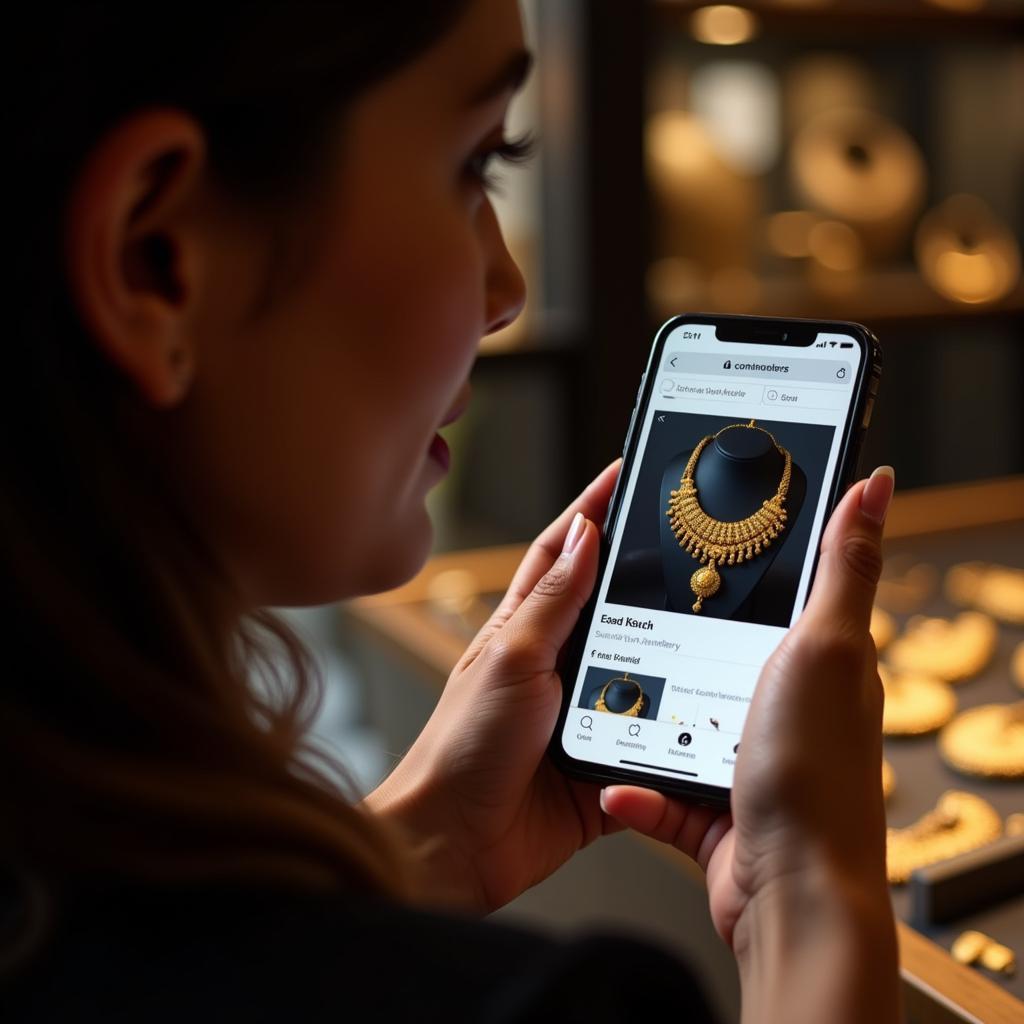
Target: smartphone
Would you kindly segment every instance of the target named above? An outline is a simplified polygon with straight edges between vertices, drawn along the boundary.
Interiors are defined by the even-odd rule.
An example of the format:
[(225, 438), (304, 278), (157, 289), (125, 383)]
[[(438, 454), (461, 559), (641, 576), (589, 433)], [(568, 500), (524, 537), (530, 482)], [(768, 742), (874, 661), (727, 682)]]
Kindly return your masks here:
[(563, 703), (548, 753), (569, 776), (603, 784), (631, 783), (718, 806), (727, 804), (747, 711), (762, 665), (803, 610), (814, 575), (822, 529), (856, 473), (859, 453), (879, 386), (881, 357), (876, 337), (856, 323), (686, 313), (673, 318), (658, 331), (637, 394), (623, 452), (624, 460), (603, 528), (597, 583), (562, 656)]

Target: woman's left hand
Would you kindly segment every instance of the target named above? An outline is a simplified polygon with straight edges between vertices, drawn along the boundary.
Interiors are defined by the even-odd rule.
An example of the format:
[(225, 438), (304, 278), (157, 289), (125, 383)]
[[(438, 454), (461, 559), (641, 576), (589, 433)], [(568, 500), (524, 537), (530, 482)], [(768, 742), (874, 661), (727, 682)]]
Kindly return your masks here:
[(547, 876), (595, 838), (624, 827), (603, 814), (599, 803), (600, 785), (569, 780), (545, 755), (560, 708), (562, 688), (555, 662), (595, 584), (600, 529), (622, 460), (616, 460), (536, 539), (518, 569), (504, 599), (457, 664), (427, 725), (393, 772), (364, 802), (366, 808), (395, 822), (412, 841), (422, 873), (420, 888), (424, 902), (486, 913), (495, 910)]

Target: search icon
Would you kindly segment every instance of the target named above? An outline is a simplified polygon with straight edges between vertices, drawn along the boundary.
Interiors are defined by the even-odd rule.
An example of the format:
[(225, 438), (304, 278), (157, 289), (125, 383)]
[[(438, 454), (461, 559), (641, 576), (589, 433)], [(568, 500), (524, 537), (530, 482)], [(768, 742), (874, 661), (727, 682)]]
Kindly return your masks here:
[(593, 721), (592, 716), (588, 715), (584, 715), (580, 721), (580, 726), (585, 729), (592, 730), (592, 725)]

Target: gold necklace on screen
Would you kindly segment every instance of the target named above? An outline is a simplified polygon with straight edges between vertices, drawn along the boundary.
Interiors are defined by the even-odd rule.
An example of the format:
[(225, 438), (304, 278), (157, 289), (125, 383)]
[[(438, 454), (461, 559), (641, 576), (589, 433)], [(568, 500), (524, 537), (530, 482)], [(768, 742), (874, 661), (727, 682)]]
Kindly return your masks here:
[[(642, 708), (644, 698), (644, 694), (638, 680), (630, 679), (627, 672), (622, 676), (611, 679), (604, 685), (596, 702), (595, 709), (604, 712), (617, 713), (629, 717), (638, 717)], [(622, 712), (611, 712), (606, 703), (606, 696), (610, 687), (617, 682), (624, 682), (636, 688), (638, 696), (632, 706)]]
[[(716, 566), (737, 564), (761, 554), (785, 527), (787, 516), (784, 506), (790, 483), (792, 463), (790, 452), (780, 446), (771, 433), (756, 425), (753, 419), (747, 424), (731, 424), (702, 439), (691, 454), (677, 490), (672, 490), (666, 513), (678, 544), (702, 564), (691, 576), (690, 587), (698, 599), (691, 608), (696, 614), (701, 611), (703, 601), (713, 596), (720, 589), (721, 577)], [(694, 474), (699, 457), (708, 444), (729, 429), (756, 429), (766, 433), (786, 462), (777, 491), (748, 517), (735, 521), (720, 521), (707, 514), (700, 505), (694, 480)]]

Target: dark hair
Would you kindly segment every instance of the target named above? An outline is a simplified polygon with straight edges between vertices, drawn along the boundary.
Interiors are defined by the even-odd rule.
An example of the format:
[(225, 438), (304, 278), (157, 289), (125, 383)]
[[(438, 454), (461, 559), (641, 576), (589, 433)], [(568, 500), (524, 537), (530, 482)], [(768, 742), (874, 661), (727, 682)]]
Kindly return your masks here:
[(318, 695), (315, 674), (298, 638), (280, 621), (264, 611), (243, 622), (232, 621), (230, 587), (214, 553), (126, 422), (126, 411), (139, 403), (125, 380), (97, 351), (75, 311), (61, 263), (64, 205), (82, 162), (104, 134), (131, 112), (164, 105), (191, 113), (206, 133), (210, 173), (239, 201), (268, 208), (300, 197), (315, 181), (327, 140), (354, 97), (429, 47), (456, 21), (468, 0), (382, 3), (215, 3), (154, 9), (139, 4), (30, 4), (16, 34), (18, 98), (13, 115), (17, 169), (10, 249), (20, 255), (9, 311), (0, 447), (4, 657), (0, 702), (0, 851), (16, 867), (59, 878), (95, 871), (154, 876), (255, 874), (402, 891), (403, 858), (393, 837), (351, 804), (304, 747), (304, 735)]

